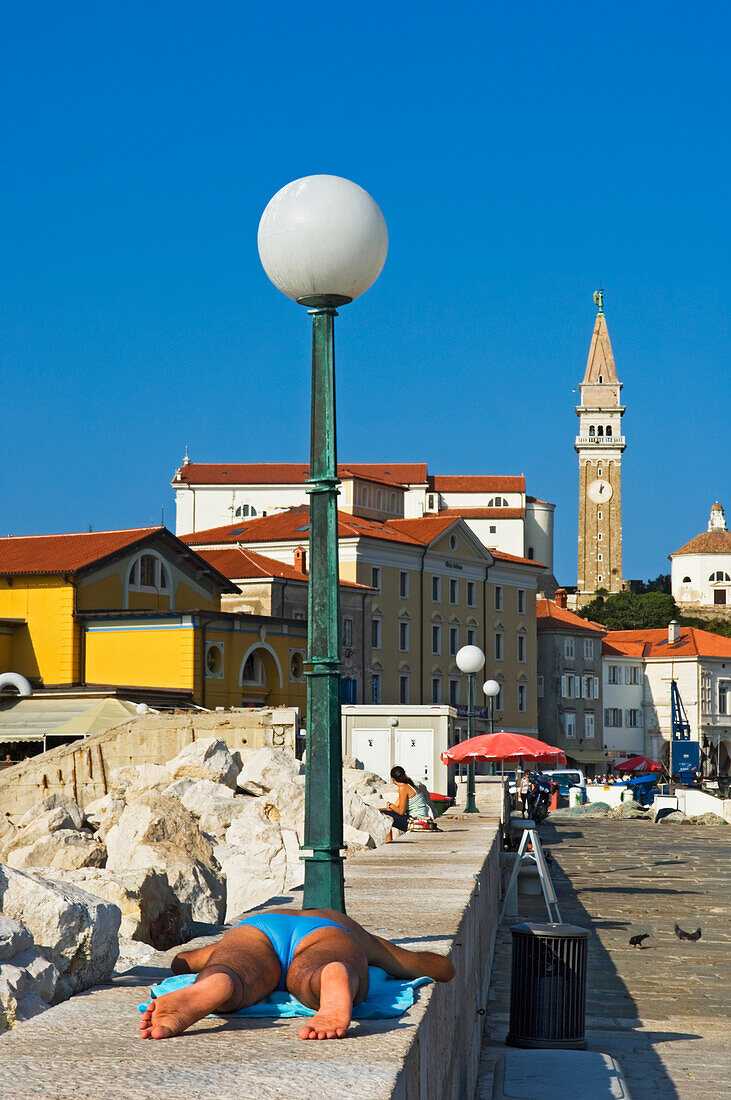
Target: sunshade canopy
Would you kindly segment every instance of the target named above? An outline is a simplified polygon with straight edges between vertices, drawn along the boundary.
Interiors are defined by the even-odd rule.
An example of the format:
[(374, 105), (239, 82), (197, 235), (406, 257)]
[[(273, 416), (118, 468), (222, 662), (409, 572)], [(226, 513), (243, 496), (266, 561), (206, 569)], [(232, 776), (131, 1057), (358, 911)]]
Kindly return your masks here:
[(445, 764), (471, 760), (487, 762), (527, 760), (543, 762), (555, 762), (561, 765), (566, 762), (563, 750), (527, 735), (503, 732), (481, 735), (461, 742), (442, 754), (442, 760)]
[(614, 767), (614, 771), (643, 772), (658, 772), (662, 770), (661, 764), (643, 755), (637, 755), (622, 762)]

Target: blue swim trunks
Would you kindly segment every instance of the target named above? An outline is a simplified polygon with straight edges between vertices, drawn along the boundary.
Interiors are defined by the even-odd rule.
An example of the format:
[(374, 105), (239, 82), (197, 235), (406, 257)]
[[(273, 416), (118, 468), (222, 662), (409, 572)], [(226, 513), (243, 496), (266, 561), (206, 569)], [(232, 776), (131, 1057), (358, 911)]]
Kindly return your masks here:
[(347, 932), (346, 928), (326, 918), (296, 914), (266, 913), (246, 918), (233, 927), (238, 927), (243, 925), (255, 927), (262, 931), (270, 941), (281, 966), (281, 975), (278, 990), (286, 991), (286, 977), (295, 951), (301, 940), (312, 932), (324, 927), (335, 927)]

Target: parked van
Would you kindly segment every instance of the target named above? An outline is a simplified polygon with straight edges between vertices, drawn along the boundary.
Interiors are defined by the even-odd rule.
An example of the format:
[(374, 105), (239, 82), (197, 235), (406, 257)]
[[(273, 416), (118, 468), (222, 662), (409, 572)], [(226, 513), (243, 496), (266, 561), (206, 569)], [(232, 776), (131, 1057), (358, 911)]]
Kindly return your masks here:
[(554, 782), (558, 783), (561, 795), (567, 797), (571, 786), (579, 786), (582, 790), (582, 801), (586, 801), (586, 781), (584, 772), (580, 769), (568, 768), (563, 769), (543, 770), (542, 774), (548, 777)]

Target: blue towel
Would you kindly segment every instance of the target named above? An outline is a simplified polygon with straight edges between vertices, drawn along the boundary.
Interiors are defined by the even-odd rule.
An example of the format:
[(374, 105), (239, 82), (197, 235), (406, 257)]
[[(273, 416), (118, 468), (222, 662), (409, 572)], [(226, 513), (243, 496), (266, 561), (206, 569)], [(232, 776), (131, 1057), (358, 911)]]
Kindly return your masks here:
[[(400, 1016), (415, 1003), (415, 989), (433, 980), (424, 976), (411, 981), (404, 981), (392, 977), (378, 967), (369, 967), (369, 992), (367, 1000), (354, 1007), (352, 1019), (388, 1019)], [(307, 1007), (287, 992), (274, 992), (263, 1001), (225, 1016), (286, 1018), (314, 1016), (316, 1011)], [(157, 997), (189, 986), (195, 981), (196, 975), (183, 975), (171, 976), (151, 988), (151, 996), (153, 1000)], [(139, 1012), (144, 1012), (152, 1001), (138, 1005)]]

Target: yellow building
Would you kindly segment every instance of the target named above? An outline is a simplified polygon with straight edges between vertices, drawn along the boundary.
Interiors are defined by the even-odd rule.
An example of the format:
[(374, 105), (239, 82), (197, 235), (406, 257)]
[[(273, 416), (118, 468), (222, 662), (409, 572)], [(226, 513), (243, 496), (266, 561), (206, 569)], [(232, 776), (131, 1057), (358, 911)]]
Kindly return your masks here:
[[(460, 516), (439, 514), (417, 518), (371, 518), (350, 501), (351, 512), (338, 512), (340, 580), (371, 588), (370, 615), (366, 614), (363, 668), (355, 671), (354, 694), (346, 701), (391, 704), (466, 704), (466, 684), (456, 664), (456, 652), (465, 644), (476, 644), (486, 652), (485, 678), (495, 678), (501, 686), (494, 713), (500, 728), (537, 734), (536, 588), (546, 566), (539, 562), (487, 549)], [(299, 507), (273, 515), (186, 536), (182, 539), (212, 561), (223, 560), (214, 556), (233, 547), (293, 565), (308, 534), (308, 508)], [(341, 605), (341, 638), (352, 637), (354, 624), (347, 609)]]
[(0, 539), (0, 673), (11, 672), (26, 678), (34, 689), (115, 688), (120, 694), (172, 703), (188, 702), (203, 706), (281, 705), (304, 706), (303, 664), (306, 647), (306, 623), (267, 615), (251, 615), (221, 611), (221, 595), (238, 591), (227, 578), (163, 527), (130, 530)]

